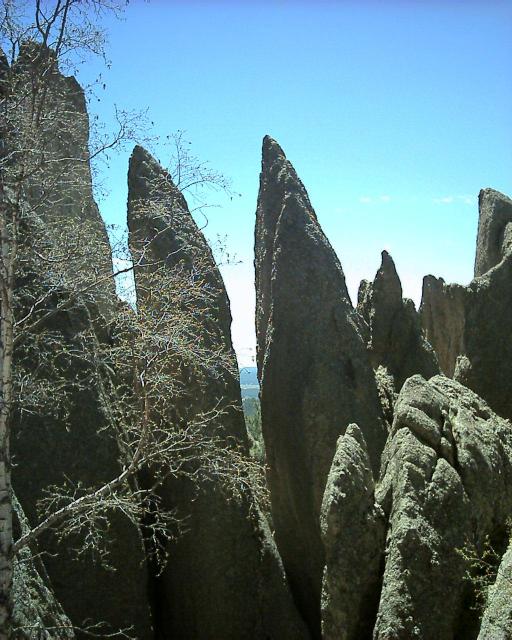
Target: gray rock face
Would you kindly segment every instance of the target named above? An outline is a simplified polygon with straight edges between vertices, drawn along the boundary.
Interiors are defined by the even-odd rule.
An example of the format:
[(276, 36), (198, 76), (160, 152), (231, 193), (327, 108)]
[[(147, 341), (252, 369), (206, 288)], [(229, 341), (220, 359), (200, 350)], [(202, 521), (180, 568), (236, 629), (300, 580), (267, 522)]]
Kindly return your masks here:
[[(363, 437), (355, 425), (351, 425), (340, 439), (328, 479), (322, 508), (321, 525), (326, 557), (322, 599), (322, 629), (324, 638), (360, 638), (373, 636), (374, 640), (422, 639), (431, 640), (460, 638), (475, 640), (479, 632), (478, 615), (472, 606), (478, 584), (465, 579), (473, 564), (472, 555), (482, 553), (487, 538), (503, 543), (504, 528), (512, 513), (512, 496), (509, 489), (512, 478), (512, 426), (509, 422), (497, 416), (481, 398), (460, 384), (443, 376), (436, 376), (427, 381), (417, 374), (406, 381), (395, 404), (393, 425), (382, 456), (383, 465), (378, 483), (374, 486)], [(504, 584), (510, 573), (510, 551), (503, 558), (495, 585), (491, 590), (480, 633), (482, 638), (506, 638), (512, 608), (506, 603), (510, 589)]]
[(371, 635), (380, 593), (381, 571), (385, 539), (385, 522), (383, 513), (374, 501), (374, 481), (365, 441), (357, 425), (352, 424), (338, 441), (336, 453), (327, 481), (320, 518), (322, 538), (326, 553), (326, 564), (323, 578), (322, 595), (322, 639), (327, 640), (356, 640)]
[[(179, 321), (180, 310), (190, 322), (195, 314), (199, 319), (193, 327), (181, 327), (181, 337), (184, 341), (187, 333), (191, 333), (209, 358), (205, 368), (211, 368), (210, 374), (187, 381), (188, 388), (183, 391), (192, 406), (198, 402), (196, 396), (198, 389), (191, 389), (194, 383), (204, 391), (208, 408), (217, 401), (223, 401), (227, 412), (215, 429), (221, 428), (225, 436), (233, 438), (246, 449), (248, 443), (241, 405), (237, 363), (231, 340), (231, 316), (229, 302), (222, 279), (209, 246), (193, 219), (183, 196), (173, 183), (169, 175), (144, 148), (136, 146), (130, 159), (128, 182), (129, 189), (128, 208), (129, 243), (136, 265), (135, 273), (138, 299), (167, 312), (174, 307), (177, 313), (172, 320)], [(156, 283), (183, 288), (183, 300), (174, 292), (161, 291), (160, 301), (156, 293)], [(173, 342), (176, 350), (180, 349), (181, 344), (178, 338)], [(179, 354), (185, 359), (184, 348)], [(168, 299), (173, 294), (176, 300)]]
[[(48, 52), (36, 47), (23, 47), (14, 71), (19, 81), (16, 90), (23, 91), (27, 82), (45, 82), (48, 96), (37, 136), (40, 152), (46, 160), (34, 174), (34, 182), (28, 190), (26, 206), (29, 213), (23, 221), (23, 239), (16, 295), (18, 319), (33, 307), (32, 316), (19, 330), (14, 362), (18, 404), (15, 413), (12, 443), (13, 463), (13, 485), (31, 523), (39, 522), (37, 504), (47, 486), (71, 483), (90, 488), (115, 478), (120, 472), (119, 453), (101, 395), (101, 377), (98, 366), (98, 350), (109, 339), (107, 317), (115, 307), (110, 250), (104, 226), (93, 198), (88, 153), (88, 119), (83, 92), (74, 78), (65, 78), (55, 66), (47, 63)], [(140, 533), (124, 515), (116, 514), (109, 519), (107, 536), (112, 572), (90, 553), (77, 559), (73, 550), (84, 538), (67, 538), (63, 544), (50, 534), (41, 541), (41, 548), (49, 552), (46, 564), (57, 598), (74, 624), (80, 628), (86, 620), (105, 623), (107, 631), (131, 627), (140, 640), (152, 637), (145, 556)], [(20, 99), (19, 120), (21, 131), (30, 119), (29, 105)], [(69, 257), (49, 263), (36, 257), (34, 247), (45, 255)], [(100, 275), (104, 277), (102, 285), (94, 286), (95, 278)], [(41, 67), (48, 72), (41, 78)]]
[(488, 602), (484, 612), (479, 635), (477, 640), (507, 640), (511, 637), (512, 623), (512, 543), (503, 557), (498, 570), (496, 581), (490, 588), (488, 596)]
[[(509, 225), (510, 199), (488, 188), (480, 193), (480, 216), (477, 258), (477, 270), (480, 274), (466, 287), (445, 284), (431, 277), (425, 278), (421, 314), (427, 337), (432, 343), (438, 354), (442, 370), (473, 390), (490, 404), (493, 410), (503, 417), (512, 418), (512, 378), (510, 366), (512, 359), (512, 342), (509, 338), (510, 312), (512, 305), (512, 253), (507, 238)], [(492, 264), (489, 270), (482, 274), (483, 266)], [(502, 237), (497, 251), (495, 237)]]
[[(247, 452), (248, 442), (242, 412), (235, 355), (231, 344), (229, 303), (221, 277), (207, 243), (190, 214), (184, 198), (174, 185), (168, 173), (142, 147), (136, 147), (130, 160), (129, 179), (128, 221), (132, 254), (138, 266), (135, 275), (138, 303), (144, 305), (154, 314), (169, 314), (159, 329), (163, 336), (169, 336), (177, 377), (183, 384), (183, 391), (173, 399), (172, 408), (163, 418), (171, 430), (175, 422), (192, 422), (198, 413), (211, 410), (220, 404), (227, 412), (204, 426), (206, 437), (222, 436), (230, 446), (238, 446)], [(200, 490), (187, 480), (167, 481), (159, 491), (164, 507), (177, 509), (178, 516), (186, 517), (186, 531), (168, 548), (169, 562), (162, 575), (154, 584), (157, 603), (157, 625), (159, 637), (183, 639), (250, 638), (292, 638), (308, 638), (307, 631), (294, 606), (279, 556), (266, 522), (249, 490), (244, 497), (228, 500), (220, 479), (211, 478), (201, 482)], [(204, 365), (200, 368), (189, 366), (175, 336), (179, 315), (196, 320), (184, 328), (189, 340), (201, 344)], [(202, 284), (198, 296), (183, 296), (191, 279)], [(172, 289), (182, 282), (184, 287), (181, 293)]]
[[(52, 243), (57, 247), (66, 245), (73, 268), (59, 275), (74, 286), (85, 289), (87, 285), (112, 271), (111, 251), (104, 223), (93, 196), (89, 144), (89, 122), (84, 91), (73, 76), (66, 77), (60, 72), (53, 51), (32, 41), (21, 45), (20, 53), (12, 69), (13, 91), (19, 96), (14, 109), (8, 111), (8, 125), (14, 130), (15, 148), (21, 131), (23, 135), (22, 144), (33, 150), (22, 159), (22, 167), (32, 178), (25, 180), (28, 207), (27, 222), (41, 247), (46, 248), (44, 243)], [(91, 290), (88, 302), (98, 307), (102, 314), (108, 316), (115, 310), (115, 289), (113, 278), (103, 277)], [(62, 269), (58, 261), (53, 260), (53, 269)], [(14, 174), (18, 165), (15, 161), (10, 167)], [(10, 136), (5, 141), (9, 147)]]
[(467, 288), (465, 303), (464, 350), (454, 373), (455, 378), (470, 388), (487, 401), (494, 411), (505, 418), (512, 419), (512, 342), (509, 335), (510, 313), (512, 306), (512, 252), (509, 252), (501, 262), (485, 274), (474, 279)]
[(446, 285), (443, 279), (429, 275), (424, 277), (420, 315), (426, 338), (433, 347), (436, 353), (442, 373), (450, 377), (454, 374), (457, 358), (464, 350), (465, 302), (465, 287), (455, 284)]
[(479, 195), (479, 217), (474, 275), (477, 277), (486, 273), (500, 262), (512, 249), (512, 200), (499, 192), (492, 189), (482, 189)]
[(512, 477), (512, 431), (510, 423), (500, 418), (476, 395), (461, 385), (441, 376), (436, 376), (427, 383), (418, 375), (406, 381), (397, 402), (392, 432), (383, 455), (383, 471), (375, 497), (389, 519), (386, 548), (386, 560), (379, 609), (374, 631), (374, 639), (412, 638), (439, 639), (458, 637), (475, 638), (478, 632), (478, 623), (467, 609), (467, 590), (462, 577), (468, 565), (460, 552), (469, 542), (480, 545), (485, 537), (503, 525), (512, 512), (512, 497), (508, 488)]
[[(19, 558), (15, 559), (13, 581), (13, 637), (22, 640), (28, 640), (36, 638), (43, 640), (71, 640), (75, 638), (74, 627), (57, 600), (51, 588), (49, 579), (41, 559), (34, 556), (30, 549), (26, 548), (21, 551)], [(23, 534), (27, 533), (30, 529), (28, 522), (16, 498), (14, 496), (15, 526)]]
[(276, 539), (295, 598), (314, 635), (320, 634), (320, 596), (324, 557), (319, 524), (320, 511), (326, 482), (338, 439), (350, 422), (357, 422), (367, 442), (373, 472), (377, 474), (386, 432), (382, 421), (375, 379), (358, 326), (359, 320), (351, 305), (341, 266), (319, 225), (304, 188), (295, 171), (276, 142), (267, 136), (263, 142), (263, 154), (255, 238), (256, 266), (258, 359), (261, 385), (261, 414)]
[(417, 373), (428, 379), (439, 372), (436, 356), (432, 348), (424, 338), (419, 317), (412, 301), (402, 298), (402, 287), (393, 260), (387, 252), (382, 251), (382, 264), (375, 277), (373, 285), (363, 281), (359, 294), (358, 311), (367, 323), (369, 330), (368, 348), (373, 367), (384, 366), (393, 377), (398, 391), (407, 378)]

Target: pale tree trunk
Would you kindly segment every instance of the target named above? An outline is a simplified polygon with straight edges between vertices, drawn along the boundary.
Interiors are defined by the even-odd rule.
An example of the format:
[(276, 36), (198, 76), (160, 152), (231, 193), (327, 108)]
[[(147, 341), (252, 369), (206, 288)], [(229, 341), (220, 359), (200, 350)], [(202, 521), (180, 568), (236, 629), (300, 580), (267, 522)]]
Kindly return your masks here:
[(13, 517), (13, 508), (11, 480), (10, 445), (10, 415), (12, 403), (12, 364), (13, 342), (13, 303), (15, 240), (16, 233), (12, 226), (12, 216), (8, 216), (10, 212), (9, 199), (5, 191), (5, 186), (0, 182), (0, 308), (0, 481), (0, 640), (6, 640), (11, 637), (12, 617), (13, 539), (12, 521)]

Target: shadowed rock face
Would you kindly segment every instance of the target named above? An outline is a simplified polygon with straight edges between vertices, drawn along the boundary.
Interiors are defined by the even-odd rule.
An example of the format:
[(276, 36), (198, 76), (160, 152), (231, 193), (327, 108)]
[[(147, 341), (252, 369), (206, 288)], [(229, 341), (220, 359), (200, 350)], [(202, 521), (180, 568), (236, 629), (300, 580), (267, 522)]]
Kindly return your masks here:
[[(510, 366), (512, 359), (512, 342), (510, 338), (510, 310), (512, 306), (512, 247), (507, 240), (510, 227), (509, 219), (512, 215), (512, 201), (494, 190), (486, 189), (481, 191), (479, 199), (480, 211), (479, 233), (477, 243), (476, 271), (480, 274), (466, 287), (447, 284), (430, 276), (425, 279), (421, 310), (422, 320), (427, 336), (438, 353), (442, 370), (473, 390), (488, 402), (494, 411), (507, 418), (512, 418), (512, 374)], [(490, 266), (486, 272), (481, 272), (486, 266)], [(502, 238), (498, 243), (496, 237)]]
[[(228, 500), (218, 479), (204, 480), (199, 491), (187, 480), (166, 482), (159, 491), (165, 508), (178, 508), (178, 515), (186, 518), (186, 531), (177, 541), (169, 545), (169, 563), (154, 585), (158, 637), (192, 640), (227, 638), (285, 639), (308, 638), (306, 628), (294, 606), (279, 555), (266, 522), (253, 496), (248, 492), (245, 498)], [(222, 280), (208, 245), (189, 212), (185, 201), (168, 174), (142, 147), (136, 147), (130, 160), (129, 179), (128, 221), (132, 254), (139, 266), (135, 273), (138, 302), (157, 314), (164, 312), (164, 301), (174, 298), (184, 315), (192, 312), (197, 322), (185, 328), (194, 343), (200, 342), (210, 364), (200, 371), (187, 369), (184, 354), (177, 351), (171, 359), (181, 363), (176, 369), (176, 376), (183, 376), (184, 393), (172, 401), (168, 428), (172, 429), (172, 420), (191, 421), (198, 412), (207, 411), (221, 402), (228, 412), (205, 426), (207, 436), (222, 435), (232, 445), (247, 449), (247, 439), (242, 412), (235, 356), (231, 344), (229, 303)], [(191, 277), (202, 283), (202, 295), (189, 298), (167, 288), (190, 282)], [(176, 328), (170, 315), (168, 326), (161, 326), (162, 335), (174, 336)]]
[[(66, 615), (52, 590), (50, 581), (42, 562), (29, 548), (24, 548), (14, 563), (13, 590), (13, 637), (25, 640), (36, 638), (43, 638), (47, 640), (73, 640), (75, 635), (72, 623)], [(30, 526), (15, 496), (13, 496), (15, 529), (24, 534), (30, 531)]]
[[(175, 341), (176, 349), (182, 346), (181, 357), (185, 359), (185, 344), (188, 337), (201, 345), (202, 354), (207, 360), (204, 375), (186, 381), (188, 386), (184, 391), (187, 401), (197, 408), (212, 409), (216, 401), (222, 401), (227, 411), (220, 422), (215, 423), (214, 429), (220, 428), (225, 436), (233, 438), (247, 450), (248, 442), (241, 405), (237, 363), (231, 340), (231, 316), (228, 296), (210, 248), (190, 214), (184, 197), (174, 185), (169, 175), (150, 154), (140, 146), (136, 146), (130, 159), (128, 179), (129, 192), (128, 207), (129, 244), (136, 265), (135, 272), (138, 301), (167, 313), (174, 307), (176, 315), (171, 319), (180, 323), (180, 306), (185, 318), (192, 322), (198, 318), (194, 326), (179, 326), (181, 333)], [(166, 291), (165, 287), (182, 288), (181, 292)], [(205, 394), (205, 403), (200, 397)]]
[(423, 336), (419, 317), (411, 300), (402, 298), (402, 287), (393, 260), (387, 252), (383, 250), (381, 266), (376, 275), (372, 285), (364, 281), (359, 293), (358, 311), (367, 323), (369, 330), (368, 348), (373, 367), (384, 366), (393, 377), (398, 391), (408, 377), (417, 373), (427, 378), (439, 372), (435, 353)]
[(351, 422), (357, 422), (366, 440), (374, 475), (378, 472), (385, 436), (375, 379), (358, 326), (358, 318), (351, 305), (341, 265), (321, 229), (303, 186), (278, 144), (267, 136), (264, 141), (256, 226), (256, 266), (258, 358), (261, 384), (261, 411), (276, 539), (295, 598), (314, 635), (320, 634), (320, 595), (324, 553), (320, 535), (319, 516), (327, 476), (334, 456), (337, 440)]
[[(13, 486), (32, 526), (40, 520), (36, 504), (50, 485), (62, 486), (67, 482), (94, 489), (120, 473), (119, 451), (101, 395), (101, 377), (98, 366), (98, 352), (108, 339), (107, 319), (117, 303), (114, 291), (109, 245), (104, 225), (93, 197), (88, 156), (89, 125), (83, 92), (75, 79), (63, 76), (55, 65), (48, 64), (49, 51), (31, 45), (23, 47), (13, 72), (17, 79), (16, 89), (23, 95), (28, 83), (41, 81), (41, 64), (47, 72), (44, 76), (47, 96), (37, 138), (46, 160), (35, 173), (26, 204), (31, 214), (23, 223), (23, 240), (17, 286), (18, 319), (34, 305), (30, 325), (47, 317), (35, 331), (20, 329), (14, 360), (15, 378), (29, 381), (17, 398), (23, 408), (15, 407), (12, 447), (14, 467)], [(72, 549), (80, 545), (82, 536), (67, 538), (62, 542), (47, 534), (39, 547), (49, 552), (44, 559), (57, 598), (74, 625), (82, 628), (84, 621), (105, 623), (105, 632), (132, 627), (136, 636), (141, 639), (152, 638), (151, 618), (147, 593), (147, 574), (140, 531), (118, 512), (109, 518), (106, 539), (110, 553), (109, 562), (114, 571), (102, 565), (97, 556), (89, 554), (77, 558)], [(50, 263), (38, 261), (32, 249), (41, 247), (44, 254), (70, 255), (67, 262)], [(19, 122), (22, 132), (28, 117), (26, 99), (19, 99)], [(71, 300), (71, 309), (57, 312), (57, 307)], [(96, 276), (103, 276), (102, 285), (94, 286)]]
[(507, 418), (512, 418), (512, 343), (509, 330), (512, 304), (512, 252), (509, 252), (501, 262), (485, 274), (472, 281), (468, 287), (465, 302), (464, 350), (456, 365), (454, 377), (483, 397), (497, 413)]

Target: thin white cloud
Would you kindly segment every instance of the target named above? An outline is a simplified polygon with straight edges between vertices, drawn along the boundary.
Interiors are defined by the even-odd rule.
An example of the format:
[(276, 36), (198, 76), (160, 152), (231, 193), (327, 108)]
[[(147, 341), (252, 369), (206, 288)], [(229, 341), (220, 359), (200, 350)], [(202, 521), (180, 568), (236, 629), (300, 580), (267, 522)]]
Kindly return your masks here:
[(391, 201), (391, 196), (386, 194), (378, 196), (370, 196), (364, 195), (359, 197), (359, 202), (362, 204), (376, 204), (380, 202), (384, 202), (386, 203)]
[(461, 202), (467, 205), (474, 205), (476, 201), (475, 197), (467, 195), (448, 195), (443, 197), (433, 198), (433, 202), (440, 205), (447, 204), (452, 204), (457, 202)]

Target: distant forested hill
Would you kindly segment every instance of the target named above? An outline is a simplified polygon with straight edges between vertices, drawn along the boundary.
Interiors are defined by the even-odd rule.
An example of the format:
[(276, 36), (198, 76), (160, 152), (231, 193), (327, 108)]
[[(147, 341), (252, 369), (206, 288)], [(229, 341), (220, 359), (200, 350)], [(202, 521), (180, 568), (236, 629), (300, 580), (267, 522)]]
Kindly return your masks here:
[(259, 391), (259, 385), (257, 377), (257, 367), (245, 367), (240, 369), (240, 381), (242, 398), (257, 398)]
[(259, 386), (258, 382), (257, 373), (257, 367), (244, 367), (240, 369), (240, 383), (243, 387), (245, 385), (254, 386)]

